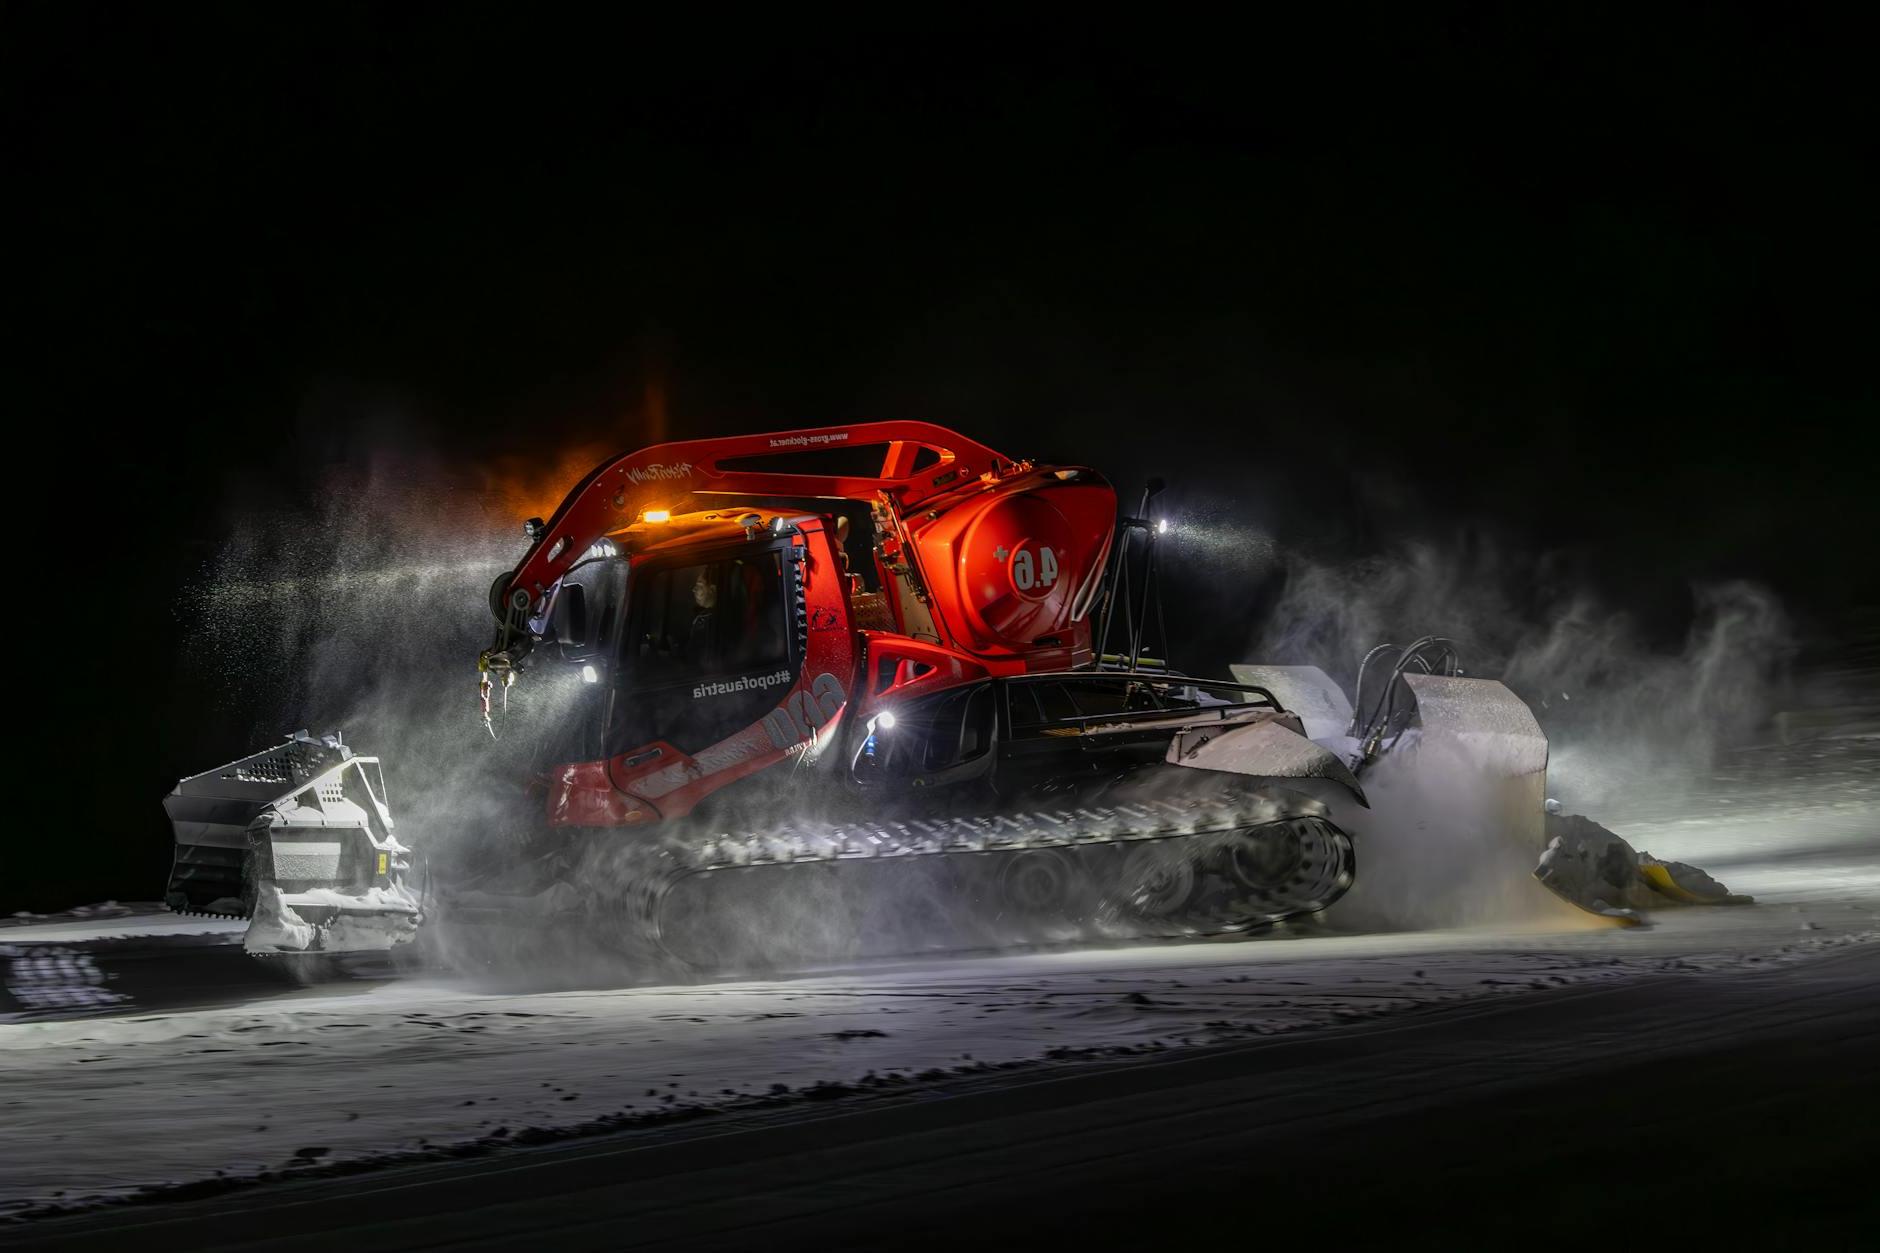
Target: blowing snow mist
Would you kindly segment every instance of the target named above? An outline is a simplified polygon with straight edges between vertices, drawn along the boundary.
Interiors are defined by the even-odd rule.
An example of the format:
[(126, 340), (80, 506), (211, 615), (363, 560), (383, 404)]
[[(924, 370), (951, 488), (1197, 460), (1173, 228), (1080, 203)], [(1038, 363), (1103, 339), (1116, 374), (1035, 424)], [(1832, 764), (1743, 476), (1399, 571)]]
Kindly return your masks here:
[[(1452, 544), (1406, 543), (1389, 553), (1343, 563), (1316, 562), (1295, 555), (1284, 563), (1284, 588), (1259, 628), (1252, 655), (1271, 662), (1316, 664), (1350, 690), (1358, 659), (1373, 645), (1434, 634), (1456, 640), (1467, 675), (1501, 680), (1528, 704), (1550, 740), (1546, 790), (1569, 811), (1593, 815), (1647, 798), (1657, 807), (1674, 807), (1703, 789), (1720, 752), (1763, 734), (1794, 645), (1787, 616), (1768, 590), (1736, 581), (1692, 588), (1689, 627), (1679, 647), (1653, 646), (1632, 616), (1583, 587), (1545, 585), (1536, 574), (1546, 563), (1479, 540)], [(1573, 917), (1531, 880), (1535, 849), (1507, 839), (1506, 820), (1477, 803), (1486, 782), (1468, 762), (1423, 756), (1415, 764), (1386, 759), (1364, 777), (1373, 808), (1359, 842), (1359, 881), (1336, 919), (1359, 926), (1438, 926)]]

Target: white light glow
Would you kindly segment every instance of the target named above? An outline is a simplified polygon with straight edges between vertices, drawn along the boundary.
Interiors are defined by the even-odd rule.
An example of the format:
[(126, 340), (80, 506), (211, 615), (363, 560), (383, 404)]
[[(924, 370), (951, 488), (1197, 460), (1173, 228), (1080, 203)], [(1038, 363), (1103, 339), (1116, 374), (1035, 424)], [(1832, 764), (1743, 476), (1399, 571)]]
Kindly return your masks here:
[(669, 522), (671, 515), (670, 511), (665, 509), (648, 509), (642, 515), (642, 521), (649, 523), (660, 523)]
[(583, 665), (581, 673), (583, 682), (592, 684), (598, 682), (598, 673), (595, 667), (591, 664)]
[(1169, 526), (1168, 520), (1165, 518), (1157, 521), (1157, 529), (1158, 533), (1166, 533)]
[(880, 730), (890, 730), (894, 728), (897, 720), (895, 714), (891, 711), (883, 711), (877, 716), (876, 727)]

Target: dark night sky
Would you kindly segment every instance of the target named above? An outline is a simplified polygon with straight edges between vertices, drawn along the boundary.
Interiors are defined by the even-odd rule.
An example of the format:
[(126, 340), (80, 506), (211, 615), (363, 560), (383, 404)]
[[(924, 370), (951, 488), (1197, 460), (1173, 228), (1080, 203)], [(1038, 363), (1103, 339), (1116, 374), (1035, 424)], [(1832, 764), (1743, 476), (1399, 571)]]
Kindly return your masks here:
[[(283, 497), (386, 440), (465, 459), (549, 459), (573, 443), (642, 443), (660, 396), (671, 436), (914, 416), (955, 425), (1012, 453), (1096, 464), (1124, 482), (1161, 471), (1199, 499), (1233, 495), (1280, 537), (1355, 553), (1403, 529), (1489, 524), (1527, 549), (1565, 552), (1584, 574), (1674, 632), (1692, 579), (1753, 576), (1820, 620), (1878, 600), (1864, 435), (1877, 409), (1868, 363), (1876, 275), (1860, 122), (1868, 105), (1850, 31), (1703, 12), (1648, 30), (1631, 11), (1538, 17), (1467, 8), (1445, 18), (1081, 33), (1055, 24), (947, 24), (923, 30), (756, 28), (728, 11), (715, 30), (629, 20), (603, 29), (520, 19), (513, 8), (9, 5), (16, 247), (35, 344), (16, 418), (66, 446), (31, 478), (42, 523), (15, 533), (57, 577), (78, 551), (101, 584), (69, 623), (20, 651), (81, 675), (45, 699), (77, 731), (47, 750), (105, 760), (132, 741), (158, 746), (89, 792), (93, 823), (134, 808), (143, 842), (169, 780), (223, 758), (176, 728), (191, 700), (167, 659), (191, 640), (174, 591), (223, 542), (232, 502)], [(39, 907), (81, 880), (52, 870)], [(121, 875), (96, 892), (149, 896)]]

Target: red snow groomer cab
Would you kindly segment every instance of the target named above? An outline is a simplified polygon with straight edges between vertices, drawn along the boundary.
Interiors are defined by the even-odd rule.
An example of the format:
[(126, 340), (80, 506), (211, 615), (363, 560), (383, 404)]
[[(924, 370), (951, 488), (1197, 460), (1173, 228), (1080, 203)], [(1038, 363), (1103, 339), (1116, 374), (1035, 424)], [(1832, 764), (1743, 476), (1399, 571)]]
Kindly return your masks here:
[(506, 682), (526, 650), (546, 641), (615, 694), (602, 756), (561, 765), (553, 778), (549, 820), (576, 826), (630, 825), (684, 816), (725, 785), (792, 757), (820, 753), (851, 725), (933, 693), (991, 677), (1092, 667), (1091, 613), (1116, 529), (1116, 496), (1109, 483), (1088, 468), (1037, 468), (924, 422), (883, 422), (851, 427), (661, 445), (608, 463), (575, 489), (547, 525), (530, 522), (536, 546), (493, 595), (504, 634), (483, 664), (491, 682)]

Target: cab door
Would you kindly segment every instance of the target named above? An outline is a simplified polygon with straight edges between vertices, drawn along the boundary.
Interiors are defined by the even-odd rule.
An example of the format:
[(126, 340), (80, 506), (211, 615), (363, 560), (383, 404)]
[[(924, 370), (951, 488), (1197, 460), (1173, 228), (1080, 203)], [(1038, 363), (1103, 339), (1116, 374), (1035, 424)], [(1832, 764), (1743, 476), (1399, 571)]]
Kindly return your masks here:
[(802, 663), (795, 622), (801, 599), (797, 567), (786, 540), (655, 559), (633, 566), (620, 641), (614, 707), (606, 738), (609, 755), (625, 753), (662, 741), (691, 756), (762, 720), (796, 682)]

